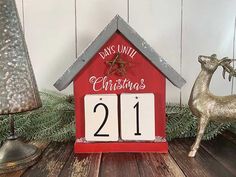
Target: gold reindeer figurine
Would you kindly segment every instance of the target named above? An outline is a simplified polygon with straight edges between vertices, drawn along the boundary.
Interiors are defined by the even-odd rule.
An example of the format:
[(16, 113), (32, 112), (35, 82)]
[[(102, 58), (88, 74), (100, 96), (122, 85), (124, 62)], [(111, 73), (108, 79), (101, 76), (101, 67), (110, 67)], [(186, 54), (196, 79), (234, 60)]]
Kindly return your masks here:
[(236, 121), (236, 95), (222, 96), (217, 96), (212, 94), (209, 90), (209, 85), (213, 74), (219, 66), (223, 66), (223, 76), (225, 79), (225, 72), (229, 72), (229, 82), (232, 77), (236, 76), (236, 71), (230, 64), (233, 60), (226, 57), (222, 59), (218, 60), (215, 54), (214, 54), (210, 56), (198, 56), (198, 60), (201, 64), (201, 71), (196, 80), (192, 89), (188, 104), (189, 104), (190, 109), (195, 116), (199, 118), (198, 129), (196, 140), (192, 146), (188, 156), (190, 157), (194, 157), (197, 151), (206, 127), (209, 121), (225, 121), (229, 122)]

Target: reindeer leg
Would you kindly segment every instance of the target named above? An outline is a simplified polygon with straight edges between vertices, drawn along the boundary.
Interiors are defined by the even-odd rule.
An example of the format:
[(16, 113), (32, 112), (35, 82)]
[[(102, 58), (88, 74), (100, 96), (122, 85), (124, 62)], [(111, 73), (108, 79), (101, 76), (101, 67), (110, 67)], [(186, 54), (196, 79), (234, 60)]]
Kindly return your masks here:
[(199, 147), (200, 143), (205, 131), (205, 129), (209, 121), (209, 118), (207, 117), (200, 117), (200, 119), (198, 125), (198, 133), (195, 141), (191, 148), (191, 150), (188, 155), (190, 157), (195, 157), (195, 155)]

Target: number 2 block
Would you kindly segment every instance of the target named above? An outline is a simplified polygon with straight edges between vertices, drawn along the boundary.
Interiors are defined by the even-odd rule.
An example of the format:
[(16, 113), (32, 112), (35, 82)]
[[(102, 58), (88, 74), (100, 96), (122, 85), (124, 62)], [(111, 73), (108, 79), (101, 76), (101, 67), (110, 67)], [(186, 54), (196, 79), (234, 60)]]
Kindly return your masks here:
[(85, 139), (88, 141), (118, 141), (118, 135), (119, 137), (118, 128), (118, 116), (117, 107), (118, 109), (117, 102), (117, 95), (113, 94), (105, 94), (107, 95), (101, 94), (102, 95), (96, 94), (98, 95), (86, 95), (84, 99), (85, 105)]
[(134, 94), (130, 94), (126, 93), (128, 94), (121, 94), (121, 101), (120, 99), (121, 105), (121, 138), (124, 140), (154, 140), (155, 138), (155, 117), (154, 98), (154, 94), (150, 93)]

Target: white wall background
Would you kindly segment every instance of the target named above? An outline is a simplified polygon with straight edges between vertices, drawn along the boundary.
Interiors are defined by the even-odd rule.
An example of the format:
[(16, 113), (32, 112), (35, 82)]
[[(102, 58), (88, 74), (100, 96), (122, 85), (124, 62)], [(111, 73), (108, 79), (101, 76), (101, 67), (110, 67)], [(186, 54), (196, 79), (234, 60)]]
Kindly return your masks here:
[[(236, 9), (236, 0), (132, 0), (16, 0), (17, 6), (25, 34), (27, 44), (38, 85), (40, 90), (46, 89), (55, 91), (53, 84), (75, 60), (75, 59), (88, 45), (117, 13), (126, 20), (129, 20), (130, 25), (177, 71), (186, 79), (187, 83), (182, 89), (181, 92), (171, 84), (167, 82), (167, 102), (179, 102), (181, 101), (186, 104), (194, 81), (200, 70), (200, 65), (197, 61), (197, 57), (201, 54), (209, 55), (216, 53), (220, 58), (226, 56), (233, 58), (236, 51), (234, 37)], [(211, 90), (218, 95), (224, 95), (236, 93), (236, 82), (229, 82), (221, 76), (222, 69), (219, 69), (212, 79)], [(72, 93), (72, 85), (63, 92), (66, 93)]]

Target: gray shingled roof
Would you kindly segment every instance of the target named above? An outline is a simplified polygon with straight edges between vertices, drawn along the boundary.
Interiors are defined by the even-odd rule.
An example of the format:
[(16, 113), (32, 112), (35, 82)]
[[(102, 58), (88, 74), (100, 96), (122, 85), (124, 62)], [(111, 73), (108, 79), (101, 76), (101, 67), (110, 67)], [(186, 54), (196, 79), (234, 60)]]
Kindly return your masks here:
[(145, 40), (133, 29), (117, 14), (110, 23), (106, 27), (97, 37), (90, 45), (77, 59), (65, 72), (56, 82), (54, 85), (58, 90), (63, 90), (72, 82), (74, 78), (81, 70), (99, 50), (110, 38), (117, 30), (122, 34), (152, 63), (162, 72), (171, 83), (179, 88), (180, 88), (187, 82), (169, 65), (168, 65), (166, 61), (160, 56), (155, 51), (149, 44), (147, 44)]

